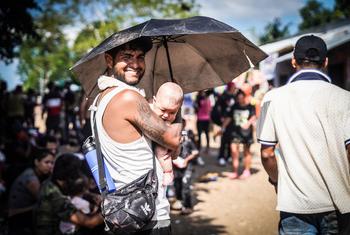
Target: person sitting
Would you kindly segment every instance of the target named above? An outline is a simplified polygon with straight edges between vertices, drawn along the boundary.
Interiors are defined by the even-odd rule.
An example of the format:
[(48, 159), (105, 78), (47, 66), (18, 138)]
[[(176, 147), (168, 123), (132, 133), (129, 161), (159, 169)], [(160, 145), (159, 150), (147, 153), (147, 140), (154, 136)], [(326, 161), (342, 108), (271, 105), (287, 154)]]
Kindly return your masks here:
[(37, 150), (37, 153), (33, 154), (34, 158), (32, 167), (28, 168), (21, 173), (15, 180), (10, 189), (8, 205), (9, 205), (8, 213), (9, 219), (9, 234), (22, 234), (20, 235), (32, 234), (32, 217), (33, 209), (38, 200), (39, 192), (40, 187), (42, 182), (51, 174), (53, 167), (55, 155), (46, 149), (42, 150)]
[(72, 184), (74, 182), (82, 175), (81, 171), (82, 161), (73, 154), (67, 153), (57, 157), (51, 178), (44, 183), (41, 189), (38, 203), (35, 209), (35, 218), (34, 222), (37, 235), (43, 235), (52, 234), (50, 235), (62, 234), (59, 227), (60, 221), (70, 222), (78, 226), (93, 228), (98, 225), (103, 223), (103, 219), (99, 212), (91, 215), (87, 215), (81, 212), (71, 201), (67, 195)]
[[(84, 195), (88, 192), (89, 184), (87, 176), (81, 174), (81, 176), (71, 183), (71, 184), (68, 188), (68, 194), (70, 198), (71, 203), (75, 206), (77, 210), (87, 215), (90, 214), (94, 213), (98, 210), (95, 208), (91, 208), (92, 206), (88, 200), (85, 200)], [(60, 230), (63, 234), (76, 234), (80, 228), (71, 222), (61, 221), (59, 226)], [(80, 230), (79, 233), (80, 235)]]

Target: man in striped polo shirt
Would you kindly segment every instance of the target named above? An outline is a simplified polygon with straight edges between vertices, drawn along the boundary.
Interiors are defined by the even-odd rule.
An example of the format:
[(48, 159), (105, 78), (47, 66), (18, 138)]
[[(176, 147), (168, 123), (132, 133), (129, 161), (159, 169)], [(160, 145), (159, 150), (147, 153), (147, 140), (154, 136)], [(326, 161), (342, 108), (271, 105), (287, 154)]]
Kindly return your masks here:
[[(275, 186), (277, 193), (277, 208), (280, 212), (279, 234), (350, 234), (350, 177), (349, 173), (350, 149), (350, 92), (331, 84), (331, 79), (322, 71), (327, 67), (328, 61), (326, 44), (321, 38), (311, 35), (302, 37), (298, 40), (294, 49), (292, 64), (296, 71), (285, 86), (272, 90), (265, 95), (257, 128), (257, 137), (261, 145), (261, 155), (262, 163), (269, 176), (269, 182)], [(275, 155), (277, 148), (279, 154)]]

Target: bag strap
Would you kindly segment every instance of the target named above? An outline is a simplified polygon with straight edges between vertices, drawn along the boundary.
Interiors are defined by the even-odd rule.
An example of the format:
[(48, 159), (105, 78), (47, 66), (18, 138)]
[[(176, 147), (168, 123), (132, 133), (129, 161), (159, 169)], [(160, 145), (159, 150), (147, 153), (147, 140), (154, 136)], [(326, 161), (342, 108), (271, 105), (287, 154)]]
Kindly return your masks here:
[(95, 141), (97, 158), (98, 166), (99, 179), (99, 183), (103, 197), (107, 192), (107, 187), (106, 176), (104, 167), (103, 162), (103, 157), (100, 146), (100, 143), (97, 130), (96, 123), (96, 114), (95, 112), (93, 119), (94, 117), (94, 129)]
[[(106, 195), (108, 190), (105, 171), (103, 161), (103, 156), (100, 145), (97, 128), (96, 121), (96, 115), (98, 104), (102, 97), (97, 98), (96, 96), (96, 102), (94, 102), (95, 108), (93, 115), (93, 122), (94, 136), (96, 148), (97, 158), (98, 163), (99, 183), (101, 190), (102, 196)], [(157, 168), (156, 169), (155, 151), (154, 153), (155, 148), (155, 144), (152, 143), (153, 163), (153, 169), (154, 169), (152, 177), (156, 176)]]

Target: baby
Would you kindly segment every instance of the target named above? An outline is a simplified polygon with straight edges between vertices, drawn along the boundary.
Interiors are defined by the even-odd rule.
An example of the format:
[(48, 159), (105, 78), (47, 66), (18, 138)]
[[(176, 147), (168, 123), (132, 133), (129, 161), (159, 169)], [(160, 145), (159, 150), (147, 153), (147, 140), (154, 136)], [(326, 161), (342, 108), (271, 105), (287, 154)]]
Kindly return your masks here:
[[(150, 105), (153, 111), (160, 117), (169, 125), (175, 120), (177, 113), (182, 105), (183, 97), (183, 92), (181, 87), (175, 83), (170, 82), (166, 82), (159, 88), (155, 97), (153, 97), (153, 101)], [(172, 182), (174, 177), (172, 165), (172, 159), (170, 155), (170, 151), (162, 146), (157, 145), (155, 149), (155, 154), (160, 163), (163, 170), (163, 186), (168, 185)]]

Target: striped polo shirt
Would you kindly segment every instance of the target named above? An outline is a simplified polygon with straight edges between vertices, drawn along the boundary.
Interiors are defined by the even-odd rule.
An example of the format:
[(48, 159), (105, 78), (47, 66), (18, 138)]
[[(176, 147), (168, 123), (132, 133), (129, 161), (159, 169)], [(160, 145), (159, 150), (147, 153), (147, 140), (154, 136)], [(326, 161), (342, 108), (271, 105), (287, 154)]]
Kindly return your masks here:
[(257, 126), (257, 137), (259, 142), (264, 145), (278, 145), (279, 154), (277, 158), (278, 166), (278, 181), (277, 210), (294, 213), (302, 213), (307, 214), (331, 211), (337, 209), (342, 213), (350, 213), (350, 186), (349, 163), (347, 156), (346, 145), (350, 144), (350, 92), (331, 84), (331, 79), (319, 70), (299, 70), (290, 78), (288, 84), (267, 93), (263, 99), (261, 113)]

